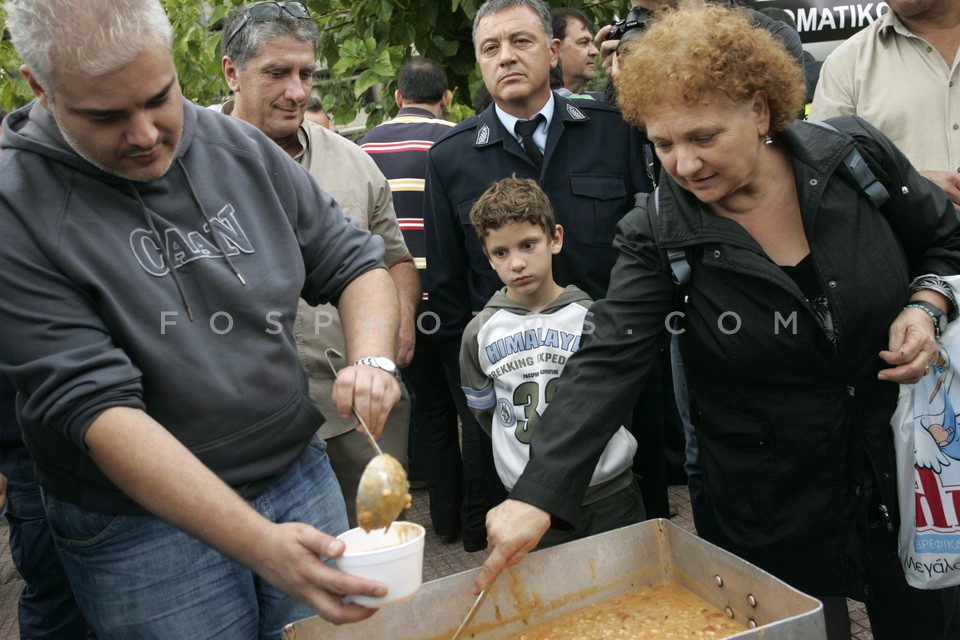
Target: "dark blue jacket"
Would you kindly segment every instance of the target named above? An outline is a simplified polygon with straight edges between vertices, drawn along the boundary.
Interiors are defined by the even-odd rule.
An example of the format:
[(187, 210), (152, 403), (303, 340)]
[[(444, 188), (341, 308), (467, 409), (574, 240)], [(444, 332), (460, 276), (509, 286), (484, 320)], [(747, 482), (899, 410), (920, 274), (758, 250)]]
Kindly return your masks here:
[(512, 133), (504, 129), (492, 105), (479, 115), (462, 122), (430, 149), (427, 166), (425, 218), (428, 293), (441, 324), (434, 340), (442, 358), (456, 370), (461, 334), (469, 321), (502, 285), (488, 261), (468, 219), (473, 204), (492, 182), (511, 176), (538, 179), (554, 207), (557, 220), (565, 229), (563, 250), (553, 259), (554, 278), (561, 286), (575, 284), (595, 300), (604, 297), (614, 262), (612, 243), (618, 221), (632, 208), (636, 192), (653, 190), (644, 159), (644, 136), (622, 119), (618, 110), (608, 104), (586, 100), (571, 101), (555, 94), (555, 113), (549, 129), (542, 168), (539, 172)]

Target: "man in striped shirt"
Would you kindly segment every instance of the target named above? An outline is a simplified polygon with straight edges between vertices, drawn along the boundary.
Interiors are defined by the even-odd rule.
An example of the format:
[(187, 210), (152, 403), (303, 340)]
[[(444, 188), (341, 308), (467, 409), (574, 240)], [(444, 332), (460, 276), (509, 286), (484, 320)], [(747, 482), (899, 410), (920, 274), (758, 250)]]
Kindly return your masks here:
[[(426, 268), (423, 216), (423, 199), (427, 152), (434, 143), (453, 128), (454, 124), (443, 119), (443, 113), (450, 99), (445, 72), (436, 61), (414, 56), (399, 69), (395, 97), (400, 110), (395, 118), (372, 129), (360, 142), (361, 147), (371, 156), (388, 180), (392, 192), (398, 221), (406, 243), (414, 258), (422, 279)], [(411, 475), (420, 473), (426, 481), (430, 499), (430, 510), (434, 529), (445, 542), (452, 542), (461, 535), (461, 507), (464, 497), (463, 473), (458, 438), (457, 411), (440, 361), (430, 341), (438, 320), (430, 311), (428, 296), (425, 292), (418, 313), (416, 344), (412, 363), (402, 371), (414, 390), (414, 432), (410, 434), (415, 449), (411, 459)], [(463, 545), (470, 552), (487, 546), (483, 529), (470, 530), (463, 530)]]

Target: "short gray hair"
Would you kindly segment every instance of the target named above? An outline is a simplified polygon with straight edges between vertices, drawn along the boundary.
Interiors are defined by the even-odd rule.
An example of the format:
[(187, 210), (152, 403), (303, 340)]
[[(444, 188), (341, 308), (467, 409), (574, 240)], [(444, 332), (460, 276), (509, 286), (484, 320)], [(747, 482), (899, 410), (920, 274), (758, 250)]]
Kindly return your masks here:
[(313, 19), (296, 18), (281, 10), (279, 19), (261, 22), (249, 20), (228, 44), (227, 39), (253, 5), (252, 4), (240, 8), (229, 16), (224, 24), (221, 36), (221, 55), (229, 57), (238, 68), (244, 68), (249, 60), (260, 55), (264, 44), (281, 37), (289, 37), (301, 42), (308, 43), (315, 55), (319, 31)]
[(63, 73), (77, 72), (89, 75), (102, 75), (116, 70), (128, 64), (144, 51), (164, 47), (172, 54), (172, 28), (169, 20), (158, 0), (5, 0), (6, 24), (17, 52), (38, 83), (52, 97), (56, 90), (54, 72)]
[(543, 0), (486, 0), (478, 10), (473, 21), (472, 34), (473, 45), (475, 49), (477, 44), (476, 40), (477, 30), (480, 21), (485, 17), (513, 7), (528, 7), (533, 10), (541, 22), (548, 46), (553, 38), (552, 20), (549, 5)]

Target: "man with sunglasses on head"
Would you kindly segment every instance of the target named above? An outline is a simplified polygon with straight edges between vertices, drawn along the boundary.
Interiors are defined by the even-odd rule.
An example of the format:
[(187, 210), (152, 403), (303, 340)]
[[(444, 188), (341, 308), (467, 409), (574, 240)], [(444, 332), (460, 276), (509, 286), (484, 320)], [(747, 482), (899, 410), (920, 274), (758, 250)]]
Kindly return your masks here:
[[(397, 221), (388, 180), (369, 156), (353, 142), (304, 118), (315, 71), (317, 27), (300, 2), (262, 2), (242, 7), (225, 20), (221, 67), (234, 97), (222, 106), (221, 112), (253, 124), (291, 156), (341, 205), (342, 213), (384, 240), (384, 261), (400, 295), (400, 329), (397, 353), (391, 355), (393, 371), (410, 363), (413, 353), (416, 309), (421, 296), (419, 276)], [(351, 526), (356, 526), (356, 496), (360, 478), (370, 458), (370, 447), (364, 436), (355, 430), (353, 418), (339, 418), (330, 397), (335, 378), (324, 354), (331, 346), (344, 354), (344, 331), (336, 308), (329, 304), (314, 308), (301, 300), (293, 331), (301, 360), (308, 373), (310, 398), (319, 406), (326, 419), (318, 434), (325, 440), (330, 460), (341, 486)], [(407, 391), (402, 388), (403, 396), (390, 415), (379, 445), (406, 466), (411, 403)], [(337, 368), (349, 362), (335, 359)]]
[(315, 434), (323, 418), (309, 398), (293, 335), (298, 300), (339, 303), (350, 365), (341, 370), (335, 387), (337, 411), (345, 417), (353, 406), (378, 435), (401, 392), (394, 375), (358, 361), (395, 355), (398, 307), (395, 287), (382, 261), (383, 241), (346, 221), (331, 196), (257, 128), (183, 100), (172, 58), (172, 28), (158, 0), (5, 0), (6, 24), (37, 100), (7, 117), (0, 145), (0, 310), (0, 372), (11, 378), (18, 392), (18, 417), (37, 470), (50, 527), (78, 604), (100, 639), (191, 638), (280, 639), (282, 626), (317, 613), (337, 623), (366, 619), (374, 610), (343, 602), (349, 594), (386, 595), (386, 584), (345, 575), (331, 565), (345, 547), (335, 536), (347, 528), (346, 510), (323, 443)]

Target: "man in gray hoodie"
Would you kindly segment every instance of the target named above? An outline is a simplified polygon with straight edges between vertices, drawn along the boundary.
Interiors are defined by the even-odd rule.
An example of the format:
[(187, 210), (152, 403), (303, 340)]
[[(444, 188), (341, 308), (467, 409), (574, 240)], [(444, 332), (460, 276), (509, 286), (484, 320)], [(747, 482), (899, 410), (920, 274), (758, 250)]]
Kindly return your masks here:
[(338, 623), (365, 619), (374, 611), (342, 602), (348, 594), (385, 595), (386, 585), (345, 575), (326, 563), (344, 552), (335, 536), (347, 528), (344, 504), (322, 442), (314, 434), (324, 418), (310, 401), (291, 331), (299, 299), (339, 304), (349, 359), (334, 388), (336, 410), (347, 416), (352, 404), (378, 435), (401, 391), (394, 376), (358, 360), (394, 355), (398, 296), (382, 262), (382, 241), (346, 222), (332, 198), (274, 143), (254, 127), (184, 101), (172, 60), (172, 28), (158, 0), (6, 0), (7, 27), (25, 64), (21, 69), (38, 99), (8, 117), (0, 144), (0, 327), (0, 370), (12, 379), (18, 391), (18, 414), (44, 493), (49, 522), (80, 607), (100, 638), (279, 638), (283, 625), (316, 612)]

